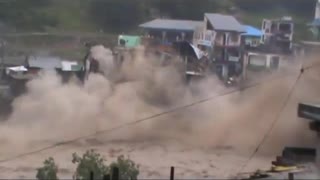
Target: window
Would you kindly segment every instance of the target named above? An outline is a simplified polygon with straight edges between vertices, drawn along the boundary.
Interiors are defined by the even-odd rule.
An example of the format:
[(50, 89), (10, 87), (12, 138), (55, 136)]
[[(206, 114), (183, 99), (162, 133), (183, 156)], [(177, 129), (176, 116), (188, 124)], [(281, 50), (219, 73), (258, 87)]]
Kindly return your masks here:
[(279, 26), (279, 31), (286, 33), (291, 33), (292, 28), (292, 24), (286, 23), (281, 23)]
[(239, 39), (239, 37), (238, 33), (232, 32), (233, 33), (229, 33), (231, 34), (229, 35), (231, 43), (237, 43)]

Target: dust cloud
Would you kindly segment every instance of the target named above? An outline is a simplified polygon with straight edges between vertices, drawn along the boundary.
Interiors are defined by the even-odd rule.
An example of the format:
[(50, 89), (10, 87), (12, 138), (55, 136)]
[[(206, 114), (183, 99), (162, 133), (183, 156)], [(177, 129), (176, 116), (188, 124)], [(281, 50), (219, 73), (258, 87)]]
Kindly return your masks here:
[[(214, 77), (203, 79), (188, 85), (184, 81), (178, 60), (173, 60), (172, 64), (163, 65), (157, 57), (151, 55), (147, 56), (140, 52), (136, 53), (133, 57), (126, 57), (123, 65), (119, 70), (113, 63), (113, 57), (111, 51), (101, 46), (92, 49), (92, 54), (100, 63), (104, 74), (90, 74), (89, 79), (82, 86), (75, 80), (67, 84), (62, 84), (61, 80), (55, 72), (45, 72), (39, 77), (27, 83), (28, 93), (16, 99), (13, 103), (14, 110), (9, 119), (0, 125), (0, 142), (4, 145), (2, 151), (15, 152), (22, 149), (30, 149), (36, 146), (61, 142), (92, 133), (108, 129), (143, 118), (207, 97), (212, 97), (233, 90), (226, 88)], [(254, 149), (278, 114), (298, 73), (268, 82), (256, 87), (234, 93), (166, 115), (159, 117), (91, 138), (97, 143), (101, 144), (119, 141), (124, 142), (164, 141), (174, 139), (185, 146), (203, 148), (209, 150), (213, 150), (220, 147), (232, 147), (236, 153), (246, 156)], [(290, 98), (289, 107), (285, 108), (284, 113), (268, 141), (268, 146), (263, 148), (263, 153), (278, 153), (285, 144), (312, 144), (314, 139), (312, 134), (308, 133), (303, 121), (297, 119), (295, 110), (299, 98)], [(308, 87), (309, 82), (303, 81), (303, 85), (294, 92), (294, 97), (312, 98), (318, 91), (311, 91)], [(79, 142), (86, 146), (90, 146), (92, 142), (83, 140)], [(269, 78), (260, 77), (253, 80), (263, 82)], [(281, 75), (281, 72), (276, 72), (274, 76)]]

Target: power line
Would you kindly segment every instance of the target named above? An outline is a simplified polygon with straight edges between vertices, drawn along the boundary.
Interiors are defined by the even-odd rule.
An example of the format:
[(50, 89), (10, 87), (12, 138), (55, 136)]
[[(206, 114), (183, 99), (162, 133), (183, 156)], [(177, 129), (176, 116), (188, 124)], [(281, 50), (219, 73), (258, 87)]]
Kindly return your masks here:
[(287, 98), (286, 98), (282, 107), (277, 115), (275, 119), (272, 123), (269, 129), (265, 134), (263, 138), (258, 144), (255, 150), (248, 159), (240, 168), (240, 169), (237, 173), (237, 174), (241, 173), (244, 168), (245, 168), (258, 152), (260, 148), (264, 143), (270, 134), (276, 123), (280, 118), (281, 115), (287, 105), (292, 94), (293, 93), (296, 86), (303, 73), (309, 70), (317, 67), (320, 66), (320, 63), (316, 63), (309, 66), (303, 67), (303, 63), (302, 63), (300, 71), (300, 73), (292, 87), (289, 92)]
[(247, 161), (241, 166), (239, 171), (236, 173), (238, 174), (242, 172), (243, 170), (255, 156), (258, 152), (261, 147), (268, 138), (272, 131), (275, 125), (279, 120), (282, 114), (290, 99), (290, 98), (294, 91), (296, 86), (302, 75), (305, 71), (320, 65), (319, 63), (318, 65), (310, 66), (303, 68), (300, 69), (300, 72), (293, 85), (289, 91), (287, 96), (282, 106), (279, 111), (276, 115), (274, 120), (268, 130), (264, 135), (262, 139), (258, 144), (253, 152), (249, 157)]
[(173, 113), (187, 108), (213, 100), (217, 98), (236, 93), (240, 91), (247, 90), (251, 88), (256, 87), (265, 83), (269, 83), (270, 81), (277, 80), (280, 78), (284, 78), (290, 76), (288, 75), (292, 75), (292, 72), (281, 76), (277, 76), (263, 82), (254, 83), (250, 85), (228, 92), (223, 93), (215, 96), (199, 100), (183, 106), (179, 106), (174, 108), (151, 116), (127, 123), (125, 123), (116, 127), (108, 129), (101, 130), (94, 133), (93, 133), (75, 138), (70, 140), (57, 143), (41, 148), (40, 149), (24, 153), (14, 156), (0, 160), (0, 163), (2, 163), (10, 161), (27, 156), (34, 154), (36, 154), (56, 147), (65, 145), (70, 144), (79, 140), (84, 139), (101, 134), (105, 134), (110, 133), (114, 131), (119, 130), (126, 127), (141, 123), (147, 121), (152, 120), (158, 117)]

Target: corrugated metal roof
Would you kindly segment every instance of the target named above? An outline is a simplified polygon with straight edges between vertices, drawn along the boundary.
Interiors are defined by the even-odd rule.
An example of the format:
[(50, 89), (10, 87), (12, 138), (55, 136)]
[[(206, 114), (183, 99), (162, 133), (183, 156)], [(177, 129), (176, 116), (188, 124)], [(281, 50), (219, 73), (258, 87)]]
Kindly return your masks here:
[(33, 56), (29, 58), (28, 61), (29, 66), (32, 67), (44, 69), (49, 69), (62, 68), (61, 61), (61, 59), (60, 58), (52, 57), (35, 57)]
[(184, 20), (180, 20), (162, 19), (156, 19), (142, 24), (138, 26), (140, 27), (148, 29), (155, 29), (174, 30), (179, 30), (190, 31), (194, 31), (196, 28), (197, 27), (202, 25), (203, 23), (202, 21)]
[(215, 30), (228, 31), (245, 32), (247, 32), (246, 31), (245, 27), (238, 22), (235, 17), (229, 15), (225, 15), (214, 13), (206, 13), (205, 16), (209, 21), (211, 23)]
[(16, 56), (12, 57), (13, 56), (9, 57), (4, 57), (3, 62), (4, 65), (7, 66), (16, 66), (25, 65), (26, 61), (26, 57), (24, 56)]
[(246, 25), (245, 24), (246, 31), (247, 32), (243, 34), (249, 36), (261, 37), (263, 34), (261, 30), (252, 26)]

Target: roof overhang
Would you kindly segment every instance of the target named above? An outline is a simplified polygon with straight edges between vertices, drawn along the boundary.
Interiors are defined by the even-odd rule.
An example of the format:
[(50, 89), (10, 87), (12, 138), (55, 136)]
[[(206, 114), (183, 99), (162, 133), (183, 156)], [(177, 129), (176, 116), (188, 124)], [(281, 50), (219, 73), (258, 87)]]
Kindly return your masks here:
[(140, 28), (151, 30), (155, 30), (174, 31), (179, 31), (192, 32), (196, 30), (196, 28), (204, 24), (203, 23), (202, 21), (187, 20), (169, 19), (155, 19), (151, 21), (149, 21), (139, 25)]
[(178, 29), (164, 28), (147, 27), (139, 26), (140, 27), (146, 30), (153, 30), (164, 31), (168, 31), (175, 32), (177, 31), (182, 32), (180, 31), (189, 32), (193, 32), (196, 30), (194, 29)]
[[(213, 27), (215, 31), (226, 32), (231, 32), (242, 33), (246, 33), (246, 28), (242, 25), (241, 25), (237, 19), (230, 15), (219, 14), (215, 13), (205, 13), (205, 17), (208, 21)], [(236, 23), (238, 27), (229, 28), (221, 27), (215, 27), (211, 20), (211, 17), (209, 17), (213, 15), (220, 17), (218, 16), (220, 16), (224, 18), (227, 18), (227, 20), (233, 23)], [(222, 22), (221, 19), (220, 22)], [(226, 23), (228, 22), (223, 22)]]

